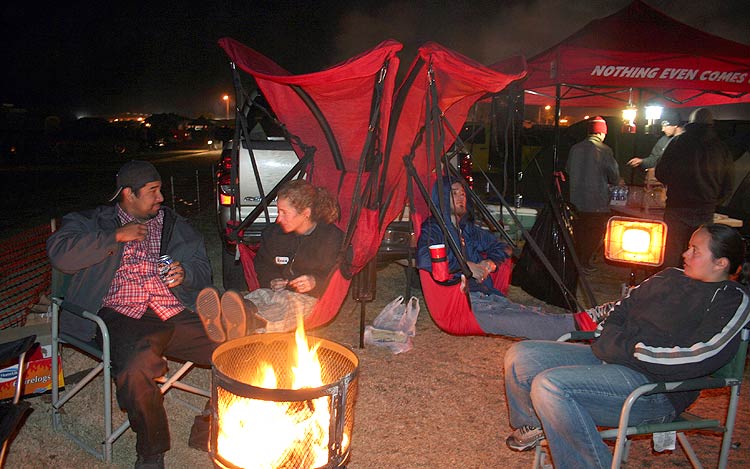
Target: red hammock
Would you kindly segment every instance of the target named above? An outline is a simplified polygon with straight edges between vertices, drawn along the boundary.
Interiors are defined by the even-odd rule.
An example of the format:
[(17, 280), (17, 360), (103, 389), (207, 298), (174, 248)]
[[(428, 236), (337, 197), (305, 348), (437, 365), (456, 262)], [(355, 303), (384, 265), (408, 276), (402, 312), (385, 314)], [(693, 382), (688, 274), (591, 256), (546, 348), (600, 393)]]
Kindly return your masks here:
[[(406, 200), (406, 173), (402, 158), (410, 153), (425, 121), (424, 98), (431, 82), (437, 83), (440, 107), (453, 128), (460, 128), (473, 104), (485, 94), (499, 92), (512, 81), (524, 76), (526, 70), (505, 73), (503, 66), (486, 67), (434, 43), (429, 43), (420, 48), (408, 75), (415, 78), (403, 85), (394, 98), (395, 78), (399, 61), (395, 54), (403, 47), (399, 43), (389, 40), (362, 54), (324, 71), (302, 75), (292, 75), (263, 55), (229, 38), (219, 40), (220, 45), (239, 68), (252, 75), (279, 120), (305, 144), (316, 147), (312, 183), (327, 188), (337, 196), (342, 209), (342, 219), (338, 226), (345, 231), (349, 223), (356, 223), (352, 243), (353, 257), (352, 270), (355, 274), (374, 258), (389, 222), (401, 212)], [(365, 202), (357, 219), (350, 220), (350, 209), (360, 187), (356, 187), (358, 165), (365, 143), (375, 128), (376, 148), (384, 150), (383, 163), (377, 170), (377, 194), (360, 192)], [(335, 317), (346, 295), (350, 281), (337, 268), (332, 275), (328, 287), (304, 325), (309, 328), (324, 324)], [(324, 128), (314, 123), (319, 120), (300, 96), (299, 88), (309, 96), (327, 123), (344, 159), (344, 168), (338, 168)], [(416, 164), (425, 183), (431, 185), (431, 170), (423, 144), (416, 147)], [(253, 252), (249, 247), (240, 244), (240, 255), (249, 285), (257, 283), (252, 265)], [(374, 85), (380, 77), (384, 80), (380, 111), (373, 126), (370, 113), (374, 95)], [(453, 142), (453, 136), (445, 139), (446, 150)], [(297, 155), (303, 155), (302, 149), (295, 145)], [(422, 214), (426, 206), (423, 202), (419, 207)]]

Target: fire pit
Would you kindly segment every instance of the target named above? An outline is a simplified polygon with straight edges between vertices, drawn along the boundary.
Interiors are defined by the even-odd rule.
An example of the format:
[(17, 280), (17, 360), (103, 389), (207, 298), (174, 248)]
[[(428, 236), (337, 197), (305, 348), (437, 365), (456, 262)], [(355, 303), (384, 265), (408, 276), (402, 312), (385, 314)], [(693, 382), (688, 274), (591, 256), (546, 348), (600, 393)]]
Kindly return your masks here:
[(326, 468), (344, 467), (349, 455), (358, 380), (358, 358), (349, 348), (331, 341), (310, 337), (310, 347), (303, 329), (299, 328), (296, 334), (259, 334), (233, 340), (220, 345), (213, 354), (212, 377), (212, 422), (210, 446), (215, 466), (222, 468)]

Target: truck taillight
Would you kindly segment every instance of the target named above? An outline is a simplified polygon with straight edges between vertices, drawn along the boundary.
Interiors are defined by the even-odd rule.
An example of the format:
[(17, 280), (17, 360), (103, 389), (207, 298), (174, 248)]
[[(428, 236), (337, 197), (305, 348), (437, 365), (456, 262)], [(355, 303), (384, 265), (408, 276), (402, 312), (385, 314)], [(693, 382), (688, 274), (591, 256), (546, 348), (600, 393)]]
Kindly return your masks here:
[(231, 183), (231, 177), (229, 173), (224, 173), (219, 176), (218, 182), (218, 186), (219, 204), (223, 206), (230, 206), (234, 204), (234, 189)]
[(233, 205), (234, 201), (234, 197), (231, 195), (220, 193), (219, 196), (219, 201), (220, 205), (225, 206), (229, 206)]

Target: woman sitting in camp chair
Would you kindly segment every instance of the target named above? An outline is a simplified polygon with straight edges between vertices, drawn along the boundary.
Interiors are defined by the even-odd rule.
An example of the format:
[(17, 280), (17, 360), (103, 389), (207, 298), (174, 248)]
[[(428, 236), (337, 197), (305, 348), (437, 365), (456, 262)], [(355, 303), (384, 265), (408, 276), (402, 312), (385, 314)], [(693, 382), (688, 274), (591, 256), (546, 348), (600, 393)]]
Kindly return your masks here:
[[(662, 381), (677, 381), (705, 376), (717, 370), (730, 361), (738, 349), (741, 331), (750, 319), (744, 244), (740, 234), (726, 225), (704, 225), (693, 233), (688, 249), (683, 253), (685, 269), (669, 268), (649, 278), (616, 305), (605, 322), (596, 329), (600, 335), (593, 345), (550, 341), (525, 341), (514, 344), (505, 355), (505, 385), (511, 426), (516, 429), (505, 441), (510, 448), (519, 451), (532, 449), (546, 436), (555, 468), (610, 467), (613, 455), (599, 435), (597, 426), (617, 427), (622, 404), (631, 391), (644, 384)], [(630, 424), (670, 422), (698, 397), (697, 391), (647, 395), (637, 400), (630, 413)]]
[(212, 287), (204, 289), (198, 296), (197, 308), (207, 331), (215, 331), (208, 336), (219, 342), (255, 332), (258, 322), (254, 316), (260, 316), (264, 332), (286, 332), (296, 329), (298, 315), (304, 317), (308, 316), (325, 290), (331, 273), (338, 261), (344, 234), (334, 223), (339, 217), (339, 207), (337, 201), (327, 189), (314, 186), (305, 180), (297, 179), (285, 183), (278, 192), (277, 206), (278, 212), (276, 222), (263, 231), (260, 246), (254, 258), (254, 272), (260, 288), (253, 290), (242, 299), (238, 293), (230, 290), (219, 297), (218, 291)]
[[(474, 223), (471, 207), (462, 184), (454, 179), (443, 177), (441, 184), (435, 183), (431, 197), (435, 207), (442, 208), (447, 231), (461, 250), (472, 275), (467, 280), (460, 270), (459, 260), (450, 248), (446, 247), (448, 270), (447, 278), (441, 278), (434, 272), (429, 246), (437, 244), (447, 244), (440, 222), (435, 216), (428, 217), (422, 224), (417, 247), (417, 267), (422, 270), (423, 289), (432, 316), (445, 331), (462, 335), (472, 335), (478, 333), (537, 339), (556, 339), (565, 333), (575, 329), (574, 315), (547, 313), (538, 308), (521, 305), (508, 300), (498, 287), (502, 288), (495, 279), (499, 269), (510, 269), (509, 261), (511, 250), (508, 245), (497, 240), (491, 232), (482, 229)], [(468, 288), (471, 308), (465, 302), (451, 306), (454, 311), (437, 311), (437, 303), (430, 301), (442, 293), (433, 289), (430, 280), (440, 285), (455, 285), (462, 283)], [(595, 313), (593, 309), (587, 313), (577, 313), (589, 316), (589, 322), (595, 321)], [(439, 307), (443, 307), (448, 301), (441, 295)], [(438, 196), (440, 186), (442, 190), (442, 204)], [(425, 278), (426, 271), (432, 274), (431, 278)], [(505, 288), (509, 275), (504, 275)]]

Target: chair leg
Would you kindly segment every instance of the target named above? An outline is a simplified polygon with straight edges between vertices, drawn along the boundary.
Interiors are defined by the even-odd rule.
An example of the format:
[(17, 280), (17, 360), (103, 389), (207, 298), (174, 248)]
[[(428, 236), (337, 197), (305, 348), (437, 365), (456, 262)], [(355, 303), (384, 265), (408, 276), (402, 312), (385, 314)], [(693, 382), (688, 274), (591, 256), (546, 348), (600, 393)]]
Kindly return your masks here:
[(544, 448), (546, 446), (545, 441), (541, 441), (535, 448), (535, 452), (533, 464), (533, 469), (553, 469), (553, 465), (548, 461), (548, 455)]
[(731, 387), (730, 398), (725, 425), (725, 430), (722, 441), (719, 463), (719, 469), (725, 469), (728, 465), (728, 459), (732, 441), (733, 432), (735, 424), (741, 389), (741, 385), (738, 384)]

